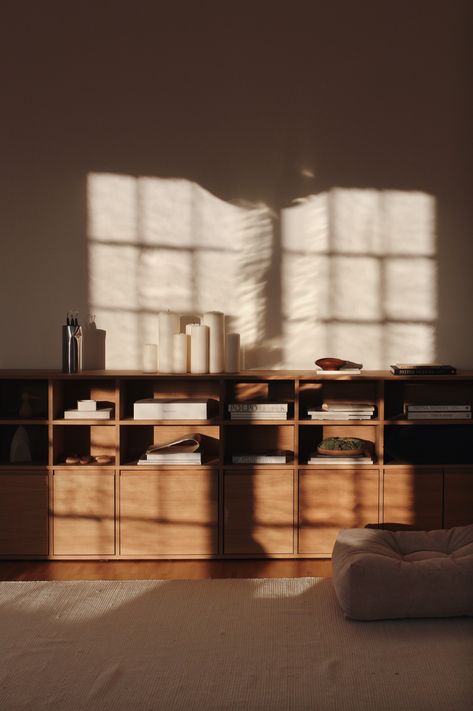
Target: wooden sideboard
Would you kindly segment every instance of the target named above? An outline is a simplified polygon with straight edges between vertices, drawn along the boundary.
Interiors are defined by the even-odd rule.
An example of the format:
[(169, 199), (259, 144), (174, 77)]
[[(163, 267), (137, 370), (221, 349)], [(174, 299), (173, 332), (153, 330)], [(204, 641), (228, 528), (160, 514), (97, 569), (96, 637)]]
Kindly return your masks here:
[[(145, 374), (133, 371), (95, 371), (68, 376), (56, 371), (0, 371), (0, 557), (5, 558), (68, 559), (259, 558), (328, 558), (339, 528), (371, 526), (430, 529), (473, 523), (473, 432), (471, 420), (406, 420), (403, 413), (405, 402), (473, 404), (473, 372), (447, 376), (397, 377), (385, 372), (367, 371), (360, 375), (321, 375), (314, 371), (249, 371), (236, 374), (198, 375)], [(207, 420), (133, 420), (133, 404), (137, 399), (148, 398), (212, 398), (217, 404), (214, 416)], [(206, 437), (204, 464), (200, 465), (137, 466), (137, 460), (150, 444), (197, 432)], [(308, 456), (325, 436), (353, 435), (369, 442), (374, 464), (308, 465)], [(373, 420), (327, 421), (309, 419), (307, 408), (320, 405), (324, 399), (375, 402), (376, 410)], [(255, 399), (289, 402), (288, 420), (231, 421), (227, 404)], [(64, 409), (75, 408), (77, 399), (93, 399), (110, 403), (113, 408), (111, 420), (64, 420)], [(292, 452), (288, 464), (232, 465), (232, 455), (243, 448), (247, 453), (277, 448)], [(10, 442), (19, 426), (26, 428), (33, 460), (27, 464), (10, 464)], [(112, 464), (67, 465), (64, 459), (71, 453), (94, 455), (108, 454)]]

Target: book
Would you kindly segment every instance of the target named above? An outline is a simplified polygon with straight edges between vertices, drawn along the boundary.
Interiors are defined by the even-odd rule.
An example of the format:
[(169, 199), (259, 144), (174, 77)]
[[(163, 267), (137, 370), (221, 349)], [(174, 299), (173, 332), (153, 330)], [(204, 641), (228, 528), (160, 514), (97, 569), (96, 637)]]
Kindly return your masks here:
[(275, 450), (261, 453), (236, 454), (232, 455), (232, 463), (237, 464), (283, 464), (288, 462), (289, 452), (282, 450)]
[(463, 411), (421, 411), (423, 412), (415, 411), (408, 411), (407, 414), (407, 419), (411, 420), (418, 419), (459, 419), (457, 420), (463, 419), (464, 420), (471, 419), (471, 412)]
[(232, 412), (229, 417), (233, 420), (282, 420), (287, 419), (287, 413), (283, 412), (247, 412), (249, 413), (241, 412)]
[(85, 410), (73, 409), (64, 411), (64, 419), (110, 419), (111, 417), (111, 413), (113, 408), (103, 408), (89, 411)]
[(201, 464), (201, 435), (198, 433), (162, 444), (154, 444), (149, 446), (140, 460), (138, 460), (138, 464), (155, 464), (159, 463), (164, 464), (196, 463)]
[(310, 411), (308, 413), (311, 419), (318, 420), (369, 420), (373, 417), (372, 413), (353, 412), (353, 413), (339, 411), (339, 412)]
[(333, 401), (325, 400), (322, 404), (322, 410), (331, 411), (355, 411), (374, 412), (375, 408), (372, 402), (365, 402)]
[(231, 403), (228, 404), (228, 412), (240, 412), (244, 413), (251, 412), (288, 412), (288, 403), (280, 403), (258, 402), (254, 402)]
[(418, 364), (420, 365), (412, 364), (395, 364), (390, 366), (392, 374), (397, 375), (448, 375), (456, 373), (456, 369), (449, 365), (438, 365), (434, 364), (430, 365)]
[(405, 406), (407, 412), (433, 412), (437, 411), (448, 412), (450, 411), (455, 412), (466, 411), (471, 412), (471, 405), (467, 404), (463, 405), (416, 405), (407, 403)]
[(162, 399), (152, 398), (139, 400), (134, 403), (134, 419), (140, 420), (145, 419), (208, 419), (210, 404), (215, 401), (210, 400), (188, 399)]
[(341, 368), (337, 370), (327, 370), (317, 369), (316, 372), (317, 375), (321, 374), (322, 375), (338, 375), (357, 374), (361, 374), (363, 369), (357, 368)]
[(371, 457), (361, 456), (346, 457), (336, 456), (332, 457), (329, 455), (320, 455), (311, 456), (308, 460), (308, 464), (319, 464), (323, 465), (328, 464), (373, 464), (373, 461)]

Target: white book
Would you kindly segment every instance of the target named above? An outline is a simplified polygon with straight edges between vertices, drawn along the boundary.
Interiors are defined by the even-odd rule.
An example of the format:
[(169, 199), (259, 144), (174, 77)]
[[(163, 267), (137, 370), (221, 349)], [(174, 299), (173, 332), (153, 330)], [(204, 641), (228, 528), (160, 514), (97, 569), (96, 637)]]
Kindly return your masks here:
[(407, 414), (407, 419), (413, 420), (416, 419), (460, 419), (465, 419), (463, 420), (471, 419), (471, 412), (463, 411), (464, 412), (456, 411), (448, 411), (442, 412), (438, 411), (420, 412), (416, 411), (412, 412), (410, 410)]
[(316, 371), (316, 375), (340, 375), (361, 374), (363, 370), (354, 368), (353, 369), (345, 368), (347, 369), (331, 370), (320, 370), (322, 369)]
[(85, 411), (76, 409), (66, 410), (64, 412), (64, 419), (110, 419), (112, 410), (112, 408), (102, 408), (97, 410), (91, 411)]
[(406, 408), (408, 412), (428, 412), (443, 411), (441, 412), (450, 411), (454, 412), (467, 411), (471, 411), (471, 405), (467, 404), (463, 405), (420, 405), (406, 404)]
[(152, 459), (148, 458), (138, 460), (137, 465), (150, 465), (165, 464), (169, 465), (182, 464), (201, 464), (201, 459), (183, 459), (177, 456), (173, 456), (169, 455), (164, 457), (161, 459)]
[(308, 464), (361, 464), (372, 464), (373, 462), (372, 458), (363, 456), (355, 457), (350, 457), (336, 456), (332, 457), (329, 455), (316, 455), (309, 458)]
[(372, 414), (351, 413), (347, 413), (337, 412), (339, 413), (315, 412), (311, 411), (309, 414), (311, 419), (316, 420), (368, 420), (372, 419)]
[(287, 412), (288, 408), (288, 403), (252, 403), (248, 402), (246, 403), (232, 403), (228, 404), (228, 411), (231, 412)]
[(209, 400), (183, 399), (177, 400), (155, 399), (145, 399), (134, 402), (134, 419), (140, 420), (145, 419), (208, 419), (208, 412)]
[(282, 420), (287, 419), (287, 413), (281, 412), (262, 412), (264, 413), (256, 412), (245, 413), (237, 412), (231, 412), (231, 420)]

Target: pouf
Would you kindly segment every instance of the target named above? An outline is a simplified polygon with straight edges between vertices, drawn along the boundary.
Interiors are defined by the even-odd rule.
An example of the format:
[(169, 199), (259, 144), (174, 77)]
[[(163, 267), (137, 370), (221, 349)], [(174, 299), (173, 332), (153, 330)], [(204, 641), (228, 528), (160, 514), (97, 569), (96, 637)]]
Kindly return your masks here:
[(369, 620), (420, 617), (445, 617), (473, 615), (473, 525), (449, 529), (428, 531), (390, 531), (370, 528), (362, 529), (342, 529), (337, 536), (332, 555), (333, 581), (338, 600), (346, 616), (358, 620)]

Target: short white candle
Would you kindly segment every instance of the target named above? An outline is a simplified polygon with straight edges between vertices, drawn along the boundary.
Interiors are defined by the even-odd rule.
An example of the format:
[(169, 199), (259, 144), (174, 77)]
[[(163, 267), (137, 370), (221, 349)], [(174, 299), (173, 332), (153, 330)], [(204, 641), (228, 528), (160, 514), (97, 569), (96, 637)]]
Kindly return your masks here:
[(209, 328), (205, 325), (192, 325), (191, 330), (191, 373), (209, 373)]
[(173, 373), (187, 373), (187, 343), (188, 335), (181, 333), (173, 335)]
[(179, 315), (167, 311), (159, 313), (159, 371), (165, 373), (172, 372), (173, 362), (173, 336), (179, 333)]
[(143, 349), (143, 372), (156, 372), (158, 368), (158, 349), (156, 344), (144, 344)]
[(236, 333), (231, 333), (226, 335), (225, 350), (225, 372), (232, 373), (240, 371), (240, 334)]
[(204, 324), (208, 326), (210, 330), (209, 339), (209, 373), (219, 373), (224, 371), (224, 313), (216, 311), (205, 312), (202, 320)]
[(200, 325), (197, 321), (192, 323), (188, 323), (185, 327), (185, 331), (187, 339), (187, 372), (191, 372), (191, 332), (192, 326), (196, 325)]

